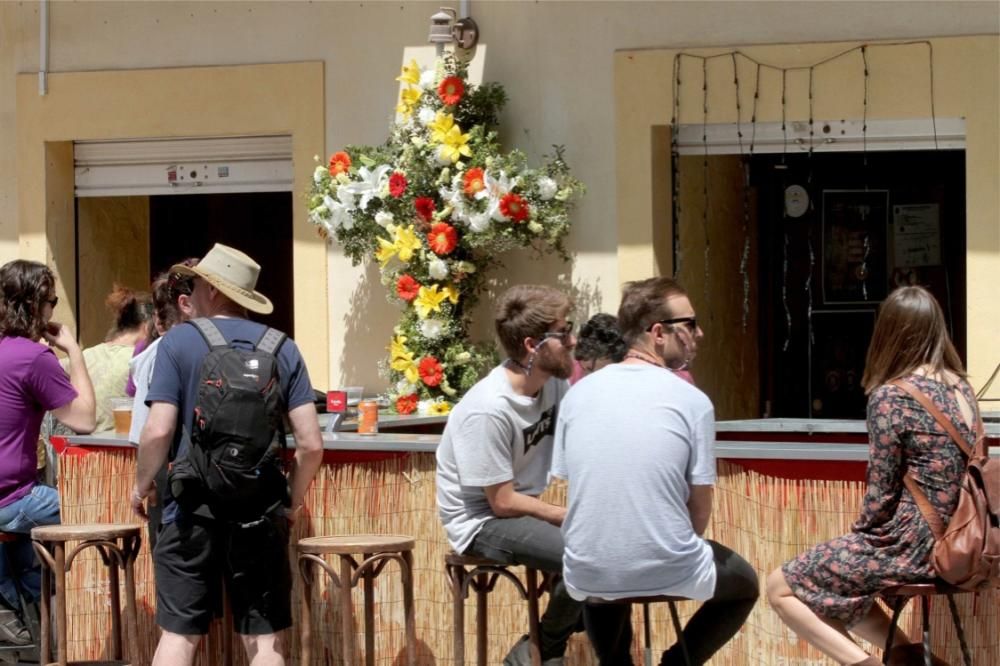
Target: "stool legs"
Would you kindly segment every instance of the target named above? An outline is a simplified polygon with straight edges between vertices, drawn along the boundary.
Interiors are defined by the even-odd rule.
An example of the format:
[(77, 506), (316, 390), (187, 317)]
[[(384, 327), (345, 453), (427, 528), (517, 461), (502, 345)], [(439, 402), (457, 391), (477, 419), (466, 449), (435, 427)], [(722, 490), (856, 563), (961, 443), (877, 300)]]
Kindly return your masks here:
[(971, 657), (966, 639), (953, 595), (949, 594), (947, 596), (949, 608), (959, 641), (963, 659), (965, 666), (972, 666), (972, 662)]
[(477, 666), (487, 666), (488, 642), (487, 644), (488, 628), (487, 597), (491, 587), (489, 583), (489, 575), (484, 573), (476, 576), (477, 585), (475, 586), (477, 598)]
[(402, 572), (403, 593), (406, 639), (407, 661), (408, 666), (416, 666), (416, 648), (415, 619), (413, 573), (413, 559), (412, 552), (406, 550), (402, 555), (402, 560), (401, 564)]
[(351, 560), (349, 556), (340, 556), (340, 579), (339, 583), (340, 589), (342, 630), (343, 634), (342, 641), (342, 648), (343, 662), (346, 666), (354, 663), (354, 641), (353, 610), (351, 594), (352, 587), (351, 583), (353, 571)]
[(56, 662), (61, 666), (67, 666), (68, 658), (68, 641), (66, 621), (67, 616), (66, 607), (66, 582), (65, 559), (65, 545), (58, 541), (54, 546), (56, 601), (56, 635), (57, 639), (56, 656)]
[[(924, 666), (932, 666), (932, 654), (930, 638), (930, 595), (920, 595), (922, 622), (922, 641)], [(964, 666), (972, 666), (971, 657), (955, 601), (951, 594), (946, 594), (949, 608), (959, 641), (963, 659)], [(891, 603), (893, 611), (890, 623), (890, 627), (883, 655), (883, 663), (887, 665), (899, 617), (910, 597), (893, 597)]]
[(312, 666), (311, 651), (312, 597), (312, 577), (309, 568), (309, 560), (299, 559), (298, 563), (300, 572), (301, 584), (301, 602), (300, 629), (300, 666)]
[(466, 589), (465, 583), (466, 571), (464, 567), (450, 565), (446, 565), (446, 570), (451, 587), (453, 610), (453, 660), (457, 666), (464, 666), (465, 638), (465, 624), (464, 605)]
[[(52, 588), (52, 577), (51, 568), (45, 564), (48, 555), (46, 551), (44, 556), (40, 553), (39, 560), (43, 563), (41, 567), (41, 575), (40, 622), (40, 640), (39, 651), (41, 664), (47, 664), (50, 660), (51, 622), (50, 623), (51, 613), (50, 609)], [(41, 549), (37, 544), (33, 544), (37, 552)]]
[(539, 598), (538, 573), (536, 569), (528, 567), (526, 571), (526, 585), (528, 597), (529, 630), (531, 662), (533, 666), (541, 666), (540, 639)]

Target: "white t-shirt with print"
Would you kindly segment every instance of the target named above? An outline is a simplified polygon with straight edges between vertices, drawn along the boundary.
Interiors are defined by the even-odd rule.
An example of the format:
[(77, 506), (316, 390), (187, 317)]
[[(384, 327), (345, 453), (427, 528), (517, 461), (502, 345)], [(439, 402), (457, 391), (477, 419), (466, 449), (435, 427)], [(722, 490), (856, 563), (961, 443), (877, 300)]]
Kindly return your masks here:
[(577, 382), (561, 405), (557, 424), (552, 475), (568, 480), (568, 512), (562, 527), (564, 542), (564, 580), (570, 595), (579, 600), (589, 597), (612, 599), (639, 596), (676, 595), (698, 600), (710, 599), (715, 589), (715, 570), (711, 546), (694, 532), (687, 506), (691, 485), (713, 485), (716, 478), (714, 447), (714, 409), (706, 394), (669, 371), (657, 366), (616, 364), (605, 368)]
[(449, 542), (456, 552), (463, 553), (474, 539), (483, 523), (494, 517), (483, 487), (512, 481), (516, 492), (532, 496), (539, 496), (546, 489), (551, 461), (553, 437), (558, 405), (569, 386), (565, 380), (550, 378), (535, 397), (520, 396), (512, 389), (504, 366), (500, 365), (470, 389), (449, 415), (437, 452), (437, 499), (440, 517), (446, 530)]

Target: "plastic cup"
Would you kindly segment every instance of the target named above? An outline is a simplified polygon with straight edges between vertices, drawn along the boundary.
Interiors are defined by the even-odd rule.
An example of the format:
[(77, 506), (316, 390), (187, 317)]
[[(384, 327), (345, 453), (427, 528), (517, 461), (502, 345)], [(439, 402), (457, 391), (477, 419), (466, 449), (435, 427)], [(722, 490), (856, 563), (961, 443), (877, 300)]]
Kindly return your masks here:
[(363, 391), (363, 386), (349, 386), (342, 389), (346, 394), (347, 405), (351, 407), (356, 407), (362, 399)]
[(126, 434), (130, 433), (133, 404), (133, 398), (110, 398), (110, 404), (114, 422), (114, 430), (116, 434)]

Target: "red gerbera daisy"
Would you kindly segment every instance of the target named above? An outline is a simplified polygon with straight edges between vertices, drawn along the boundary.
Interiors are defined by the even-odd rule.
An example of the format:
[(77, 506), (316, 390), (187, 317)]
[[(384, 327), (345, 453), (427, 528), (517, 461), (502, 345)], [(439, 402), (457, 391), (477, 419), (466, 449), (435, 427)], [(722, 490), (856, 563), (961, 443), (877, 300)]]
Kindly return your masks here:
[(403, 274), (397, 281), (396, 287), (397, 295), (402, 299), (409, 302), (416, 298), (418, 294), (421, 285), (410, 274)]
[(428, 197), (419, 197), (414, 200), (414, 206), (418, 215), (423, 221), (427, 222), (431, 221), (435, 212), (435, 204), (433, 199)]
[(500, 199), (499, 210), (506, 217), (515, 222), (521, 222), (528, 218), (529, 212), (528, 204), (519, 194), (509, 193)]
[(441, 382), (443, 377), (443, 368), (437, 359), (432, 356), (428, 356), (421, 359), (418, 368), (420, 376), (425, 385), (432, 387), (438, 386)]
[(456, 76), (449, 76), (444, 79), (439, 86), (438, 91), (439, 97), (444, 104), (451, 106), (457, 104), (464, 93), (464, 84), (460, 78)]
[(408, 184), (407, 180), (404, 174), (397, 171), (392, 174), (389, 179), (389, 192), (392, 197), (397, 198), (401, 197), (405, 191)]
[(418, 403), (418, 394), (410, 394), (403, 396), (398, 396), (396, 403), (396, 410), (398, 414), (403, 415), (411, 414), (416, 410)]
[(349, 155), (343, 151), (338, 151), (333, 154), (329, 161), (329, 171), (331, 176), (335, 177), (340, 173), (348, 171), (352, 163)]
[(463, 177), (463, 190), (466, 195), (472, 196), (483, 190), (485, 186), (484, 181), (484, 173), (482, 168), (474, 167), (467, 170)]
[(457, 244), (458, 238), (456, 229), (450, 224), (442, 222), (438, 222), (433, 225), (428, 235), (428, 242), (430, 247), (434, 253), (440, 256), (446, 255), (453, 251)]

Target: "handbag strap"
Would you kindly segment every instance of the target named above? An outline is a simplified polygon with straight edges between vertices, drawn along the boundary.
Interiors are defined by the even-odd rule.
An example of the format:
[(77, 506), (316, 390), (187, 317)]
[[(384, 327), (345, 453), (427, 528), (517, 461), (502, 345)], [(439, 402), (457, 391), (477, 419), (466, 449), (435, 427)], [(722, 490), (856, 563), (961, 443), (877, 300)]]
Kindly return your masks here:
[[(984, 446), (983, 425), (977, 409), (976, 424), (974, 434), (977, 442), (971, 448), (948, 417), (937, 407), (929, 397), (910, 383), (904, 380), (897, 380), (890, 383), (913, 397), (937, 422), (948, 434), (970, 460), (975, 452)], [(904, 484), (910, 492), (929, 526), (936, 540), (940, 540), (944, 533), (944, 525), (940, 516), (930, 503), (926, 495), (910, 474), (906, 473), (903, 478)]]

